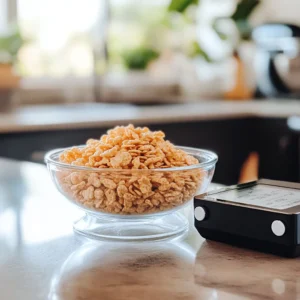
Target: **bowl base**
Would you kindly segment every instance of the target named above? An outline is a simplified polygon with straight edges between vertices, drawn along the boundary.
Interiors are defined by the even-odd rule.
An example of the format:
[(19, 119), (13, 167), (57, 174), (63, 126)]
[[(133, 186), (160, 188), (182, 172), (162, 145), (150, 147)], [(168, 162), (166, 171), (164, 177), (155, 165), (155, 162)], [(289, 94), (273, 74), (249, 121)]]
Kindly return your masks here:
[(188, 230), (188, 220), (179, 212), (175, 212), (171, 214), (162, 216), (154, 216), (150, 218), (126, 219), (111, 217), (100, 218), (87, 214), (75, 223), (73, 227), (75, 232), (89, 238), (108, 241), (123, 242), (142, 242), (173, 239), (183, 236)]

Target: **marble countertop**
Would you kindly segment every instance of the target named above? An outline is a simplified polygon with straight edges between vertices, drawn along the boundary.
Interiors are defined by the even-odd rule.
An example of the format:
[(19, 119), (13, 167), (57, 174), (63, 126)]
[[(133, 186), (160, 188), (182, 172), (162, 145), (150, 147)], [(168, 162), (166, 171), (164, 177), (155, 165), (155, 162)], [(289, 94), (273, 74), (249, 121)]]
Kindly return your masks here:
[(294, 100), (243, 101), (245, 102), (216, 101), (212, 100), (204, 102), (180, 104), (172, 104), (148, 106), (139, 106), (127, 104), (103, 104), (99, 103), (79, 104), (51, 105), (40, 105), (19, 107), (10, 112), (0, 113), (0, 133), (5, 133), (31, 131), (40, 131), (58, 129), (71, 129), (88, 128), (109, 127), (121, 124), (136, 123), (142, 123), (153, 124), (158, 123), (181, 122), (204, 120), (253, 117), (271, 117), (284, 118), (295, 115), (300, 115), (300, 101)]
[(300, 259), (286, 259), (266, 254), (241, 249), (213, 242), (208, 242), (201, 238), (192, 225), (187, 238), (174, 242), (162, 242), (138, 244), (116, 243), (108, 243), (85, 240), (74, 234), (72, 230), (72, 222), (80, 217), (81, 213), (59, 194), (52, 183), (45, 167), (41, 165), (4, 160), (0, 160), (0, 281), (1, 299), (18, 300), (38, 300), (121, 299), (206, 299), (231, 300), (254, 299), (300, 299)]

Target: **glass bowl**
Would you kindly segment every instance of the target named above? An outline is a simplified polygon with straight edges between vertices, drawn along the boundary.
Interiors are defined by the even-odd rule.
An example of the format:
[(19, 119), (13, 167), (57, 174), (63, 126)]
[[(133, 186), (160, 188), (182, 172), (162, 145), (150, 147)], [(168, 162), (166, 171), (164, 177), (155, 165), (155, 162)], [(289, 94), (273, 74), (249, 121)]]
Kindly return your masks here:
[(188, 220), (179, 210), (189, 203), (196, 194), (205, 192), (213, 176), (218, 155), (210, 151), (187, 147), (178, 147), (178, 148), (197, 158), (200, 163), (192, 165), (181, 167), (154, 169), (102, 169), (71, 165), (59, 162), (59, 156), (65, 149), (56, 149), (46, 153), (45, 160), (53, 181), (58, 189), (65, 197), (84, 211), (86, 215), (74, 224), (74, 231), (91, 238), (116, 241), (145, 241), (175, 238), (185, 233), (188, 228)]

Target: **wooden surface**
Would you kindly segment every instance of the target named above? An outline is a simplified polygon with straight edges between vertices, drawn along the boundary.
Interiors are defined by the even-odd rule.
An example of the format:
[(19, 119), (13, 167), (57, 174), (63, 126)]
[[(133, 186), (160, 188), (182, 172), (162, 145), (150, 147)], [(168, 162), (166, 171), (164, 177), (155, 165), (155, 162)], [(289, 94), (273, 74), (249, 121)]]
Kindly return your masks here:
[[(42, 300), (49, 299), (53, 300), (144, 299), (187, 299), (230, 300), (253, 299), (300, 299), (300, 259), (286, 259), (232, 247), (222, 244), (204, 241), (196, 231), (191, 222), (189, 235), (180, 241), (139, 244), (122, 243), (118, 244), (98, 242), (80, 239), (72, 233), (72, 222), (81, 216), (81, 212), (74, 207), (56, 191), (44, 166), (30, 163), (22, 163), (5, 160), (0, 160), (0, 282), (1, 299), (18, 300)], [(192, 218), (191, 206), (184, 213)]]
[(127, 104), (97, 104), (93, 103), (87, 104), (54, 105), (19, 107), (12, 112), (0, 113), (0, 133), (4, 133), (53, 130), (58, 129), (76, 129), (109, 127), (122, 124), (134, 123), (151, 124), (171, 123), (174, 122), (181, 123), (195, 121), (206, 120), (260, 117), (286, 118), (292, 115), (300, 115), (300, 102), (296, 100), (275, 100), (238, 102), (222, 101), (210, 101), (195, 103), (143, 106), (138, 106)]

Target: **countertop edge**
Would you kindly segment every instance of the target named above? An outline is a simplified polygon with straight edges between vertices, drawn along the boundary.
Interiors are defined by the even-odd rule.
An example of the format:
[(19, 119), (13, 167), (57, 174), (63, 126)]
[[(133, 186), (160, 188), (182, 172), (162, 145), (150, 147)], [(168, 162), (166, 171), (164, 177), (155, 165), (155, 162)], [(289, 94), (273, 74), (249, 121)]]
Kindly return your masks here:
[(29, 132), (50, 131), (55, 130), (67, 130), (109, 127), (131, 123), (138, 124), (151, 124), (176, 123), (216, 120), (256, 118), (264, 117), (269, 118), (287, 118), (291, 116), (300, 115), (300, 101), (294, 100), (268, 100), (264, 101), (246, 101), (242, 102), (224, 101), (207, 101), (195, 103), (149, 106), (143, 106), (139, 107), (128, 104), (103, 104), (99, 103), (68, 105), (36, 106), (28, 107), (21, 107), (11, 113), (0, 113), (0, 133), (3, 134)]

